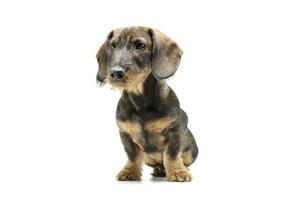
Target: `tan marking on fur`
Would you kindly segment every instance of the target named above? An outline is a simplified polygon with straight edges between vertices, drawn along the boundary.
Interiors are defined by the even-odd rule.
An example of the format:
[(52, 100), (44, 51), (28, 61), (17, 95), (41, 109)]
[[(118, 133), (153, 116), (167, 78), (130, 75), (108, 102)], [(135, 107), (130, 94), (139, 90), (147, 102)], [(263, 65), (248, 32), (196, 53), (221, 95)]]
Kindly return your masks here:
[(177, 154), (176, 158), (175, 159), (171, 159), (166, 150), (165, 152), (164, 150), (164, 157), (163, 155), (164, 161), (164, 165), (166, 172), (166, 178), (168, 181), (179, 182), (191, 181), (192, 178), (190, 173), (186, 167), (184, 166), (182, 158), (181, 153)]
[(185, 166), (189, 166), (192, 162), (193, 160), (192, 156), (192, 152), (189, 150), (190, 151), (186, 151), (182, 153), (182, 159)]
[(138, 122), (126, 121), (121, 121), (117, 120), (117, 124), (120, 130), (129, 134), (134, 135), (141, 132), (141, 126)]
[(144, 161), (147, 165), (154, 166), (158, 165), (163, 163), (163, 158), (162, 153), (144, 153), (143, 157)]
[(120, 83), (115, 83), (110, 75), (107, 76), (107, 82), (113, 87), (121, 89), (126, 90), (137, 95), (139, 95), (143, 93), (143, 84), (151, 72), (151, 68), (147, 67), (145, 69), (140, 72), (132, 72), (128, 71), (125, 75), (123, 79), (124, 82)]
[(138, 151), (136, 160), (132, 162), (133, 161), (127, 161), (126, 165), (123, 168), (118, 174), (116, 177), (117, 180), (122, 181), (133, 181), (140, 180), (142, 175), (142, 154), (139, 149)]
[(170, 128), (172, 123), (174, 120), (173, 118), (169, 117), (165, 117), (161, 118), (147, 122), (144, 127), (147, 131), (155, 133), (160, 133), (164, 131), (166, 129)]
[(144, 150), (143, 146), (145, 145), (145, 141), (143, 137), (141, 135), (137, 134), (135, 135), (133, 135), (131, 136), (134, 143), (138, 145), (139, 149), (140, 148), (143, 152)]
[(165, 136), (160, 134), (155, 134), (153, 140), (156, 145), (157, 145), (160, 150), (164, 150), (166, 146), (165, 143), (166, 145), (165, 140)]

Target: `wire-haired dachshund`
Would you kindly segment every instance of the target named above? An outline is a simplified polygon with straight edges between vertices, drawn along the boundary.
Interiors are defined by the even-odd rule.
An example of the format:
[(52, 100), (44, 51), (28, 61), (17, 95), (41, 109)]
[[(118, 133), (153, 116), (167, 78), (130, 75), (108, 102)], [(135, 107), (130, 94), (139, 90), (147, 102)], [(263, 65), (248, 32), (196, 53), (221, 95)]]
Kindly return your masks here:
[(108, 82), (113, 88), (118, 88), (122, 90), (122, 95), (118, 103), (116, 113), (116, 121), (119, 128), (120, 135), (128, 160), (124, 167), (117, 175), (117, 180), (123, 181), (134, 180), (140, 180), (142, 173), (142, 162), (152, 167), (153, 171), (152, 175), (156, 177), (165, 177), (169, 181), (191, 181), (191, 175), (187, 168), (190, 165), (194, 162), (198, 154), (198, 149), (194, 138), (187, 126), (188, 120), (186, 113), (181, 108), (177, 97), (174, 92), (167, 84), (165, 79), (170, 77), (177, 71), (182, 55), (182, 51), (177, 43), (159, 31), (154, 29), (143, 27), (129, 27), (116, 29), (110, 32), (102, 45), (96, 55), (99, 66), (97, 74), (97, 81), (102, 84)]

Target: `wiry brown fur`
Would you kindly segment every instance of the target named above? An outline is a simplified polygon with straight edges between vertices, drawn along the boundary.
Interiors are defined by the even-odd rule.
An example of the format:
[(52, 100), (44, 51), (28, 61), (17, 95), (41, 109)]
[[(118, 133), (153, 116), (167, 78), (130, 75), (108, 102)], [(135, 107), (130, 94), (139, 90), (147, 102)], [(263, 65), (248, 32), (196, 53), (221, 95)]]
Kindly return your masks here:
[(99, 65), (99, 69), (97, 75), (97, 80), (102, 83), (109, 83), (112, 87), (122, 89), (122, 94), (117, 106), (116, 117), (120, 135), (128, 160), (126, 164), (117, 176), (117, 180), (125, 181), (128, 180), (140, 180), (141, 176), (142, 161), (153, 168), (152, 175), (158, 177), (165, 177), (169, 181), (191, 181), (191, 176), (187, 168), (190, 165), (194, 162), (198, 154), (198, 149), (194, 138), (187, 126), (188, 120), (186, 113), (180, 107), (178, 99), (173, 90), (169, 87), (164, 79), (173, 75), (178, 68), (182, 54), (182, 51), (177, 43), (159, 31), (150, 28), (142, 27), (125, 28), (117, 29), (110, 32), (97, 54), (97, 58)]
[(172, 118), (168, 116), (164, 117), (150, 121), (145, 124), (145, 129), (150, 132), (156, 133), (160, 133), (164, 131), (166, 129), (172, 128), (171, 127), (172, 123), (175, 119)]
[(128, 121), (123, 121), (117, 120), (117, 124), (120, 130), (129, 134), (133, 135), (137, 134), (141, 132), (141, 127), (139, 123), (138, 122)]
[(179, 182), (187, 181), (191, 181), (192, 178), (190, 173), (186, 167), (184, 165), (181, 155), (181, 153), (178, 153), (175, 159), (171, 159), (169, 155), (166, 153), (164, 153), (164, 165), (166, 172), (166, 177), (168, 181)]
[(193, 161), (193, 157), (191, 151), (186, 151), (182, 152), (182, 159), (185, 166), (189, 166)]
[(150, 68), (145, 68), (144, 70), (138, 73), (136, 73), (128, 72), (126, 76), (124, 78), (124, 82), (118, 83), (116, 83), (113, 81), (111, 76), (107, 75), (107, 81), (112, 87), (125, 90), (134, 94), (138, 95), (142, 94), (143, 90), (143, 84), (151, 72)]
[(163, 163), (163, 157), (162, 153), (144, 153), (144, 157), (143, 158), (145, 163), (150, 166), (156, 166)]
[(123, 168), (118, 174), (116, 178), (121, 181), (132, 180), (140, 180), (142, 175), (142, 153), (138, 149), (137, 158), (133, 161), (128, 160), (124, 167)]

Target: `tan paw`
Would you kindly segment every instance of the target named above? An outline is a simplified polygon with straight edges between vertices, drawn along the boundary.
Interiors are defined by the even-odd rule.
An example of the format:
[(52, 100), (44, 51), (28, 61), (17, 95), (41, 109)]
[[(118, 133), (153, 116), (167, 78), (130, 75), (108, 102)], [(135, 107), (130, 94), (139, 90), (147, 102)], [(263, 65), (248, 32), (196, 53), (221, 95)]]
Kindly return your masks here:
[(177, 169), (173, 171), (169, 173), (168, 173), (167, 177), (166, 177), (168, 181), (175, 182), (188, 182), (192, 180), (192, 177), (190, 173), (187, 169)]
[(116, 178), (117, 180), (122, 181), (132, 181), (141, 180), (141, 173), (136, 171), (133, 171), (133, 170), (129, 168), (124, 168), (126, 169), (121, 170), (118, 174)]

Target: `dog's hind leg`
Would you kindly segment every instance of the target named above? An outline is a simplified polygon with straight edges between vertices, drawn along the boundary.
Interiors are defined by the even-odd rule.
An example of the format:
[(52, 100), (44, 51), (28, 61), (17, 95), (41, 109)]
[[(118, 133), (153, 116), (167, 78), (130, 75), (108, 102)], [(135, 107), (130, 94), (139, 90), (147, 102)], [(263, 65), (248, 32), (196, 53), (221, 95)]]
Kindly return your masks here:
[(185, 144), (182, 153), (182, 157), (184, 165), (187, 167), (193, 163), (196, 159), (198, 155), (199, 151), (197, 145), (193, 136), (189, 129), (187, 128), (184, 135), (184, 139), (183, 139)]

